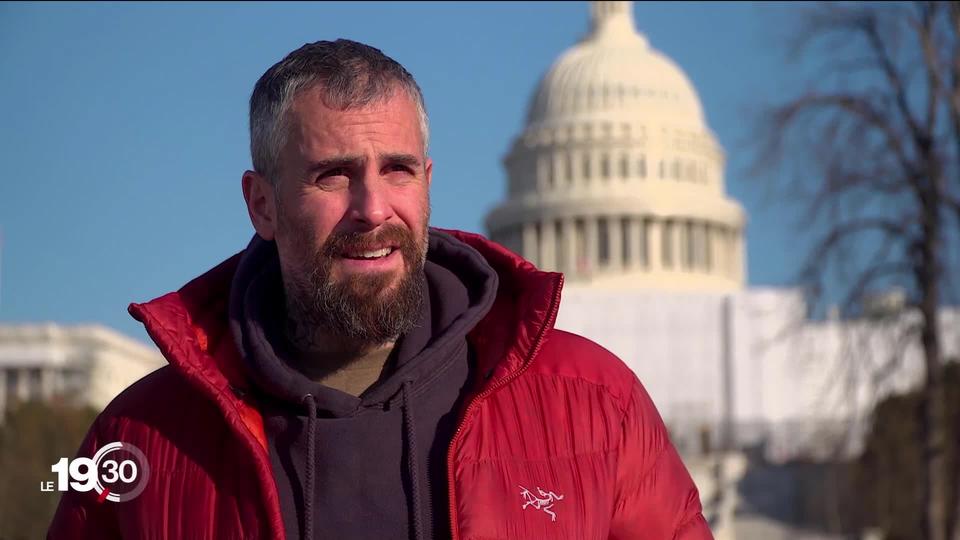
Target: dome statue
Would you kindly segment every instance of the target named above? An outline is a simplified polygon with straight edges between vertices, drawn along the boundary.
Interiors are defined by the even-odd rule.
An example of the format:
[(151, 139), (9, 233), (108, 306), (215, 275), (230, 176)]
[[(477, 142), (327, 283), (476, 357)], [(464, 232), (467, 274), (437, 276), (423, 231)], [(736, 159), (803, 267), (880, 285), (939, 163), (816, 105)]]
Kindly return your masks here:
[(564, 272), (568, 283), (601, 288), (647, 288), (700, 291), (728, 291), (742, 288), (745, 281), (743, 232), (746, 216), (740, 205), (724, 193), (724, 153), (708, 126), (697, 92), (682, 69), (652, 46), (634, 27), (631, 2), (592, 1), (590, 27), (584, 38), (561, 55), (542, 78), (529, 103), (525, 126), (503, 159), (508, 179), (507, 199), (488, 213), (486, 224), (489, 236), (543, 269)]

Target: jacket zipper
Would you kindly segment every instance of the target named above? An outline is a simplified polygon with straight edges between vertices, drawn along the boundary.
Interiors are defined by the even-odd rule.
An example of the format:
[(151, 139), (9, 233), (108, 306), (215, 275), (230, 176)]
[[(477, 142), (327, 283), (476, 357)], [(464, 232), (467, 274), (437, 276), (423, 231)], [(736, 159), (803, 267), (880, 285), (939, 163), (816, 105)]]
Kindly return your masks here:
[(456, 502), (456, 495), (454, 483), (453, 451), (459, 441), (462, 432), (475, 404), (512, 381), (525, 372), (540, 349), (551, 321), (555, 320), (559, 307), (560, 293), (562, 289), (563, 275), (561, 274), (556, 280), (549, 313), (525, 361), (520, 368), (504, 377), (496, 384), (488, 388), (473, 398), (468, 404), (448, 448), (447, 465), (448, 479), (448, 494), (452, 540), (459, 540), (459, 533), (457, 525)]

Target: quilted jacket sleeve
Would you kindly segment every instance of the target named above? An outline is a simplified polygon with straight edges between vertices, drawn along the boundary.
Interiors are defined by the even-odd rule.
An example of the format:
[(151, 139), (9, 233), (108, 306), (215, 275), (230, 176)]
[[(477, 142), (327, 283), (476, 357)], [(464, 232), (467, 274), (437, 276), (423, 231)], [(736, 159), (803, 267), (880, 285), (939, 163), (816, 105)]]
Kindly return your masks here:
[[(98, 502), (96, 491), (80, 492), (69, 490), (63, 493), (56, 512), (47, 533), (48, 540), (112, 539), (121, 537), (116, 525), (113, 502)], [(106, 442), (101, 435), (101, 426), (103, 419), (102, 414), (93, 423), (78, 451), (76, 457), (92, 457), (100, 446)]]
[(712, 535), (702, 514), (698, 491), (669, 438), (663, 422), (652, 401), (638, 379), (635, 377), (623, 422), (623, 431), (619, 455), (615, 504), (609, 538), (615, 540), (712, 540)]

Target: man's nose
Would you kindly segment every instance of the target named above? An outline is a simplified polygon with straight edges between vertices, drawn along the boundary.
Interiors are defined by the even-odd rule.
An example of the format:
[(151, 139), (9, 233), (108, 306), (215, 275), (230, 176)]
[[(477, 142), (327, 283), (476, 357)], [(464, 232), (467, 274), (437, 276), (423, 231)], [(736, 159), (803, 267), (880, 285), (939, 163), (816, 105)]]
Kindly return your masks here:
[(362, 224), (371, 229), (375, 228), (385, 222), (392, 217), (392, 213), (387, 191), (388, 187), (383, 181), (372, 174), (367, 174), (364, 178), (357, 182), (352, 183), (351, 190), (351, 200), (350, 217), (352, 221)]

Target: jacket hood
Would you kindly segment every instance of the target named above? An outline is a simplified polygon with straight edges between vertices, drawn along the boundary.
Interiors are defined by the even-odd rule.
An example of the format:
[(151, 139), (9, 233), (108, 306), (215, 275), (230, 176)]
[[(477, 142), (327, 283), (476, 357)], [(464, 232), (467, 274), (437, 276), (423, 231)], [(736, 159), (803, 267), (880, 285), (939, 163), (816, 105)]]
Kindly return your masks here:
[[(262, 421), (254, 403), (245, 396), (253, 386), (229, 331), (228, 316), (229, 292), (242, 252), (231, 257), (177, 290), (145, 303), (132, 303), (127, 309), (135, 319), (143, 323), (148, 333), (172, 367), (200, 392), (211, 399), (238, 430), (244, 429), (266, 449), (266, 442)], [(539, 271), (530, 263), (501, 246), (473, 233), (440, 229), (431, 230), (445, 233), (475, 249), (496, 273), (498, 284), (493, 305), (466, 337), (476, 350), (477, 378), (472, 384), (471, 394), (477, 394), (497, 385), (498, 381), (533, 362), (537, 352), (536, 347), (553, 327), (559, 306), (563, 277), (559, 273)]]

